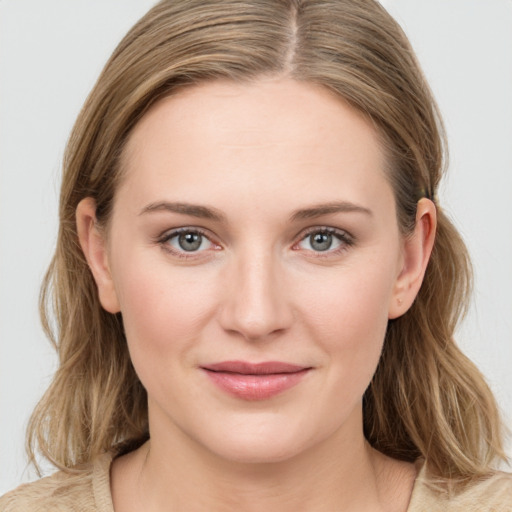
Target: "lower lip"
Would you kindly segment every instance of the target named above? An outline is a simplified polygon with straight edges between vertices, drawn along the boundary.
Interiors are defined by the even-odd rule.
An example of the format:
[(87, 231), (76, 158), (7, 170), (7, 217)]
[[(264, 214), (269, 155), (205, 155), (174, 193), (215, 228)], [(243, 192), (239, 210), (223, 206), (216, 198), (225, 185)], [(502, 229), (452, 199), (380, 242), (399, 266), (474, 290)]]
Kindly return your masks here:
[(293, 387), (299, 383), (309, 371), (311, 369), (307, 368), (296, 372), (288, 373), (267, 374), (257, 375), (210, 371), (211, 370), (204, 370), (210, 379), (222, 390), (236, 397), (249, 401), (255, 401), (268, 399), (277, 395)]

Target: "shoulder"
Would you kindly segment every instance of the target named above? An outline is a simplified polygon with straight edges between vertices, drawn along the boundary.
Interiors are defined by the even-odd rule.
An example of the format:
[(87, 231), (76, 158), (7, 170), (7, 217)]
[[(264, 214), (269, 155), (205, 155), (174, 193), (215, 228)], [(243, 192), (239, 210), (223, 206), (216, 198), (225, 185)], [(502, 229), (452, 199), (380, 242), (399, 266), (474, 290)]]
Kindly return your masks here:
[(512, 474), (503, 472), (497, 472), (490, 477), (476, 481), (466, 487), (460, 492), (451, 492), (436, 490), (434, 485), (425, 481), (419, 483), (414, 491), (409, 512), (503, 512), (512, 512)]
[(51, 510), (56, 511), (91, 511), (90, 503), (94, 501), (91, 482), (91, 472), (87, 471), (80, 474), (71, 474), (60, 471), (53, 475), (28, 484), (22, 485), (0, 498), (0, 512), (26, 512)]
[(463, 505), (465, 512), (472, 510), (482, 511), (486, 510), (499, 512), (504, 511), (512, 512), (512, 474), (508, 473), (500, 472), (471, 486), (462, 493), (459, 499), (461, 508)]
[(109, 470), (112, 457), (105, 455), (79, 471), (69, 472), (60, 471), (50, 476), (28, 484), (24, 484), (6, 494), (0, 498), (0, 512), (44, 512), (48, 511), (57, 512), (113, 512), (113, 510), (109, 488)]
[(512, 474), (508, 473), (499, 472), (488, 478), (477, 482), (474, 485), (470, 486), (453, 501), (461, 511), (467, 512), (475, 510), (481, 512), (487, 511), (506, 512), (512, 512)]

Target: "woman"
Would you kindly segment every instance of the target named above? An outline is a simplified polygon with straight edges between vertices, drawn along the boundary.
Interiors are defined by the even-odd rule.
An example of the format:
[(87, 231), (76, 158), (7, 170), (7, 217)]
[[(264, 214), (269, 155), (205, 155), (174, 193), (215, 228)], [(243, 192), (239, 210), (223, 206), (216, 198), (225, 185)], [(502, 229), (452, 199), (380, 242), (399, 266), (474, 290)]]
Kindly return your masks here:
[(4, 510), (262, 510), (455, 510), (478, 505), (478, 510), (508, 510), (511, 506), (512, 478), (492, 469), (503, 453), (500, 422), (494, 401), (480, 374), (455, 346), (452, 333), (466, 303), (470, 279), (469, 264), (463, 243), (438, 204), (436, 192), (443, 169), (443, 138), (437, 109), (403, 33), (385, 11), (373, 1), (161, 1), (129, 32), (112, 56), (79, 117), (69, 143), (62, 186), (59, 243), (44, 288), (47, 300), (51, 286), (58, 323), (59, 371), (34, 414), (29, 430), (29, 443), (62, 470), (58, 474), (7, 494), (0, 502)]

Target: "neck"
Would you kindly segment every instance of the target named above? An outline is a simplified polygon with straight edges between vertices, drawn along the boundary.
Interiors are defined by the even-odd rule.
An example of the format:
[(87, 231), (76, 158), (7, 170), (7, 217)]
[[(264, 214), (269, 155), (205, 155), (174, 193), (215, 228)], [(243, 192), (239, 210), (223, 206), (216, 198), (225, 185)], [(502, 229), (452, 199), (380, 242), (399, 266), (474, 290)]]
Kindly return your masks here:
[[(390, 478), (389, 460), (371, 448), (364, 439), (361, 428), (350, 428), (351, 436), (344, 430), (336, 431), (327, 439), (285, 460), (253, 463), (228, 460), (200, 445), (177, 429), (169, 436), (169, 429), (152, 429), (151, 441), (125, 458), (125, 471), (117, 480), (123, 480), (133, 492), (131, 504), (140, 500), (141, 509), (160, 511), (174, 510), (215, 511), (237, 510), (273, 512), (331, 510), (357, 511), (361, 510), (384, 511), (393, 500), (394, 510), (406, 510), (413, 480), (406, 482), (408, 492), (401, 497), (402, 507), (397, 507), (397, 494), (388, 490), (401, 479)], [(114, 503), (122, 493), (113, 488)], [(122, 506), (120, 510), (132, 510), (129, 506)]]
[[(185, 510), (195, 501), (198, 505), (194, 510), (214, 511), (221, 510), (268, 511), (325, 510), (346, 509), (357, 493), (354, 492), (361, 483), (365, 482), (365, 499), (369, 498), (368, 490), (375, 491), (374, 478), (370, 457), (367, 449), (361, 449), (356, 461), (354, 455), (346, 453), (335, 460), (318, 457), (320, 450), (315, 451), (315, 455), (304, 454), (291, 460), (277, 462), (256, 464), (226, 461), (215, 461), (215, 456), (210, 456), (207, 460), (203, 457), (200, 465), (194, 463), (193, 459), (181, 460), (177, 457), (163, 459), (159, 451), (149, 444), (142, 482), (148, 490), (159, 486), (162, 491), (163, 502), (168, 503), (172, 493), (172, 501), (184, 505), (168, 509)], [(173, 482), (173, 486), (169, 488), (169, 482)]]

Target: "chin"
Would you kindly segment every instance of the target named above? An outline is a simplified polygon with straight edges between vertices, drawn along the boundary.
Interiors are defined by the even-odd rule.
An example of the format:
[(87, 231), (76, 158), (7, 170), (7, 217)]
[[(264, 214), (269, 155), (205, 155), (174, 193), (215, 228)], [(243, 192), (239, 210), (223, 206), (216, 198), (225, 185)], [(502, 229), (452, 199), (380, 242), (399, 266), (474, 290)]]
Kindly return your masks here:
[(246, 425), (228, 429), (230, 432), (222, 431), (215, 438), (203, 439), (203, 445), (216, 455), (226, 460), (239, 463), (254, 464), (264, 464), (277, 463), (289, 460), (299, 455), (321, 439), (315, 439), (321, 435), (307, 435), (307, 430), (299, 429), (289, 421), (284, 425), (262, 425), (258, 427)]
[(303, 447), (292, 445), (284, 445), (281, 443), (270, 443), (266, 440), (256, 440), (256, 442), (230, 443), (229, 445), (217, 446), (212, 451), (218, 456), (228, 461), (243, 464), (267, 464), (280, 463), (291, 459), (297, 456), (303, 451)]

